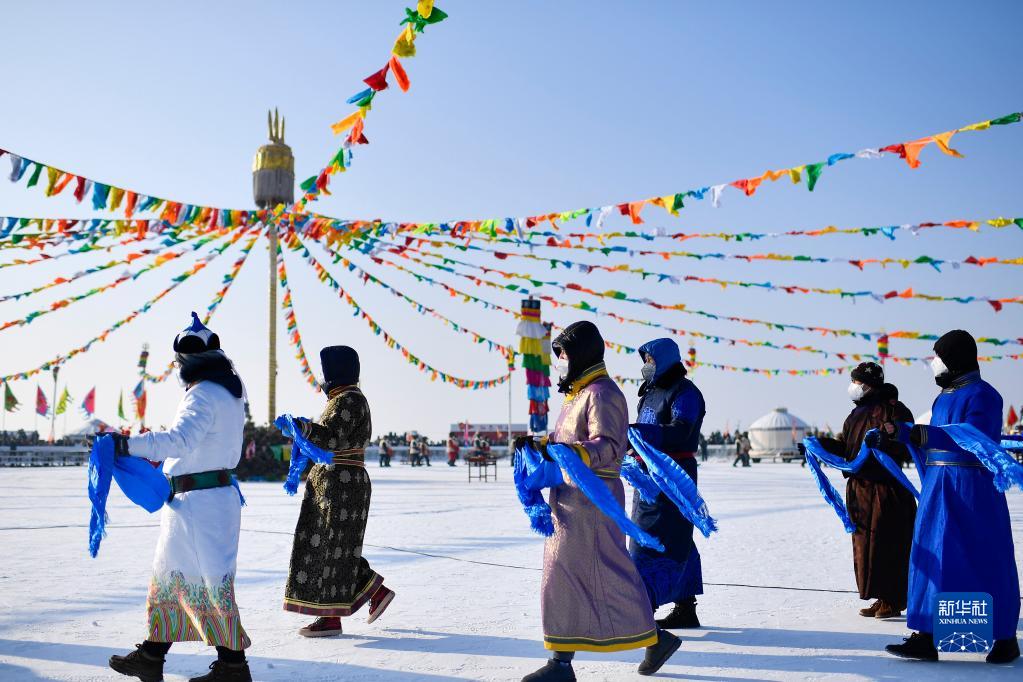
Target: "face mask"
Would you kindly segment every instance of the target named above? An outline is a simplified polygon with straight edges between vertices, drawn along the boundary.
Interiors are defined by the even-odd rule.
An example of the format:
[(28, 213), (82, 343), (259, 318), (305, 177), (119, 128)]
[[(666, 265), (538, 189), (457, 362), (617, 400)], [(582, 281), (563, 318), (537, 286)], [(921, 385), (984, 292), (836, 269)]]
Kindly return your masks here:
[(554, 369), (559, 377), (564, 378), (568, 375), (568, 360), (564, 353), (555, 359)]
[(854, 402), (862, 399), (866, 392), (864, 385), (853, 382), (847, 388), (848, 395)]
[(952, 383), (954, 378), (949, 370), (940, 357), (936, 356), (931, 360), (931, 368), (934, 375), (935, 382), (941, 389), (948, 388)]
[(656, 366), (654, 362), (648, 362), (643, 365), (641, 371), (641, 375), (645, 382), (649, 382), (653, 379), (656, 373)]

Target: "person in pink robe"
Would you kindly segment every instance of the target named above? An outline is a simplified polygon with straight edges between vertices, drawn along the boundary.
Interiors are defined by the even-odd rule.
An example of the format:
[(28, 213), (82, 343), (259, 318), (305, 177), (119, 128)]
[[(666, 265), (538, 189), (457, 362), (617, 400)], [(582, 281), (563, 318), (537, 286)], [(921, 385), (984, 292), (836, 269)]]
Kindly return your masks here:
[[(549, 497), (555, 533), (545, 543), (541, 598), (541, 608), (545, 647), (555, 653), (544, 667), (523, 678), (523, 682), (559, 682), (576, 680), (571, 661), (576, 651), (613, 652), (647, 647), (646, 656), (639, 668), (640, 674), (653, 675), (680, 646), (680, 639), (656, 626), (647, 592), (627, 550), (624, 535), (617, 525), (597, 508), (573, 482), (567, 478), (563, 484), (551, 490)], [(557, 389), (566, 396), (553, 434), (535, 444), (546, 455), (546, 443), (570, 445), (590, 469), (605, 482), (616, 499), (624, 508), (624, 488), (618, 473), (627, 444), (628, 408), (623, 392), (608, 375), (603, 362), (604, 342), (596, 326), (586, 320), (568, 326), (551, 344), (563, 368)]]

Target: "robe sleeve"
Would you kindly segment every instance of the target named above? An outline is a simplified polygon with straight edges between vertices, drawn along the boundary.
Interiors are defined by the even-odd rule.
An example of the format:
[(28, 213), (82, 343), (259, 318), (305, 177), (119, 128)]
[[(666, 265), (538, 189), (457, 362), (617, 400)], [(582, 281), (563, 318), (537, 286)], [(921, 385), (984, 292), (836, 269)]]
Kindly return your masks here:
[(342, 448), (349, 440), (349, 435), (356, 425), (364, 418), (365, 408), (365, 399), (357, 391), (348, 391), (329, 401), (323, 413), (318, 421), (308, 422), (305, 427), (306, 431), (306, 436), (312, 443), (325, 450), (334, 451)]
[(215, 421), (215, 404), (200, 384), (187, 391), (179, 406), (171, 427), (165, 431), (152, 431), (131, 437), (128, 442), (130, 454), (154, 461), (163, 461), (169, 458), (182, 458), (198, 448)]
[(587, 436), (585, 440), (572, 444), (590, 469), (596, 470), (620, 466), (625, 447), (628, 424), (628, 408), (623, 395), (616, 391), (599, 392), (590, 392), (586, 398)]

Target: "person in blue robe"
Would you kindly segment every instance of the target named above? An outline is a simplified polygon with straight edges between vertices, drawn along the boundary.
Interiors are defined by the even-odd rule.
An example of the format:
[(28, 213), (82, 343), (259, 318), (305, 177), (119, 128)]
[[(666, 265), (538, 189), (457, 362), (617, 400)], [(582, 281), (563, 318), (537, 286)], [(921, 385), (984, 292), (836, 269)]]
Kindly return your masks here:
[[(693, 525), (664, 493), (659, 493), (655, 501), (648, 503), (636, 492), (633, 499), (632, 519), (641, 528), (660, 540), (666, 549), (662, 552), (631, 542), (630, 552), (646, 588), (654, 610), (665, 604), (674, 603), (674, 608), (666, 618), (657, 621), (658, 626), (665, 629), (694, 628), (701, 626), (696, 611), (696, 596), (703, 593), (701, 557), (693, 541)], [(633, 424), (647, 443), (667, 454), (696, 482), (698, 465), (696, 460), (702, 424), (706, 412), (704, 398), (698, 387), (688, 377), (677, 344), (669, 337), (648, 342), (639, 349), (644, 364), (642, 370), (644, 381), (639, 390), (638, 423)]]
[[(994, 645), (986, 660), (991, 663), (1009, 663), (1020, 656), (1016, 632), (1020, 611), (1020, 588), (1006, 496), (995, 487), (993, 473), (980, 464), (976, 456), (962, 448), (938, 426), (968, 423), (997, 443), (1000, 439), (1003, 403), (1000, 394), (980, 377), (976, 341), (966, 331), (956, 330), (944, 334), (934, 345), (936, 356), (931, 366), (941, 391), (933, 404), (930, 424), (899, 429), (900, 437), (925, 451), (927, 460), (911, 552), (907, 624), (914, 632), (900, 644), (887, 646), (886, 651), (897, 656), (921, 660), (937, 660), (938, 656), (933, 637), (935, 598), (941, 592), (983, 592), (992, 595)], [(885, 428), (892, 434), (896, 427), (889, 423)]]

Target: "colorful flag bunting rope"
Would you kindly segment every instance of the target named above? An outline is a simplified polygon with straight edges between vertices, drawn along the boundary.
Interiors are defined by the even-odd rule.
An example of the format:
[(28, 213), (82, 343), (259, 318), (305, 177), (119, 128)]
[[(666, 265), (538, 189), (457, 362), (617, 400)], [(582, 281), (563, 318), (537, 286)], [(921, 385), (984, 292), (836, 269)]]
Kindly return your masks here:
[(798, 185), (805, 179), (807, 189), (812, 192), (823, 172), (838, 163), (852, 159), (876, 159), (886, 156), (894, 156), (904, 159), (911, 169), (920, 166), (919, 158), (923, 149), (933, 144), (944, 154), (955, 157), (963, 156), (950, 146), (951, 137), (960, 133), (987, 130), (994, 126), (1002, 126), (1018, 123), (1023, 117), (1019, 112), (1007, 115), (930, 135), (911, 141), (864, 149), (857, 152), (836, 152), (821, 161), (775, 170), (767, 170), (760, 175), (649, 198), (591, 208), (586, 208), (522, 217), (509, 217), (479, 220), (465, 219), (443, 221), (394, 223), (396, 232), (417, 232), (433, 228), (458, 236), (474, 232), (480, 232), (495, 236), (501, 233), (513, 236), (547, 221), (554, 230), (560, 229), (558, 224), (584, 218), (587, 227), (600, 231), (606, 218), (615, 213), (628, 217), (632, 224), (643, 224), (642, 211), (648, 205), (658, 206), (671, 215), (677, 215), (687, 201), (710, 198), (715, 207), (719, 206), (723, 193), (738, 191), (747, 196), (753, 196), (764, 182), (787, 178)]
[(416, 35), (424, 33), (426, 26), (443, 21), (448, 15), (431, 3), (425, 0), (419, 3), (416, 10), (406, 9), (406, 18), (401, 23), (404, 27), (399, 35), (384, 67), (365, 78), (364, 82), (367, 87), (351, 96), (346, 102), (358, 108), (341, 120), (332, 125), (332, 131), (337, 135), (347, 133), (340, 148), (328, 164), (315, 175), (302, 182), (300, 186), (303, 193), (296, 205), (297, 210), (304, 211), (308, 203), (317, 200), (321, 194), (329, 194), (330, 179), (335, 174), (345, 172), (352, 162), (352, 146), (369, 143), (364, 133), (364, 121), (378, 92), (388, 88), (387, 75), (393, 76), (394, 81), (403, 92), (407, 92), (410, 86), (409, 79), (399, 58), (410, 58), (416, 55), (415, 44)]
[[(457, 377), (441, 371), (419, 359), (374, 320), (325, 268), (317, 268), (318, 279), (333, 289), (343, 301), (353, 308), (353, 316), (359, 317), (365, 321), (375, 335), (381, 336), (386, 346), (401, 353), (407, 362), (428, 375), (432, 381), (438, 379), (443, 383), (451, 384), (458, 388), (476, 390), (493, 388), (509, 381), (511, 376), (510, 372), (494, 379), (483, 380), (465, 379)], [(310, 254), (310, 259), (315, 262), (315, 258)]]
[[(156, 247), (130, 253), (120, 259), (97, 265), (77, 272), (69, 276), (59, 276), (47, 283), (19, 293), (0, 295), (0, 303), (25, 298), (44, 291), (60, 286), (73, 283), (79, 279), (123, 265), (129, 265), (140, 259), (155, 255), (153, 267), (178, 257), (188, 251), (170, 252), (161, 247)], [(195, 236), (188, 239), (197, 239), (191, 250), (198, 250), (214, 239), (213, 235), (200, 238)], [(135, 274), (140, 274), (148, 270), (142, 269)]]
[[(475, 241), (516, 245), (522, 247), (545, 246), (555, 248), (581, 249), (600, 252), (631, 251), (628, 247), (606, 247), (607, 242), (625, 239), (634, 239), (649, 242), (664, 240), (682, 242), (694, 239), (712, 239), (739, 243), (793, 237), (817, 237), (835, 235), (881, 236), (893, 241), (901, 234), (907, 233), (915, 236), (935, 228), (965, 229), (977, 233), (983, 227), (1000, 229), (1012, 226), (1023, 229), (1023, 218), (1009, 218), (999, 217), (986, 220), (958, 220), (863, 227), (841, 228), (832, 225), (815, 229), (790, 230), (778, 232), (671, 232), (662, 227), (639, 231), (568, 232), (547, 230), (517, 230), (514, 236), (498, 235), (476, 232), (453, 234), (448, 230), (442, 230), (436, 225), (429, 225), (414, 231), (413, 235), (418, 238), (437, 236), (459, 240), (460, 244)], [(349, 231), (354, 223), (340, 219), (316, 216), (333, 230)], [(398, 223), (371, 223), (372, 232), (378, 236), (397, 233)], [(597, 241), (601, 247), (586, 247), (586, 241)], [(662, 252), (650, 251), (654, 255)], [(360, 223), (360, 229), (367, 226)]]
[[(837, 296), (843, 299), (868, 298), (880, 303), (895, 299), (904, 300), (920, 300), (945, 303), (986, 303), (999, 313), (1006, 304), (1023, 304), (1023, 296), (996, 298), (973, 296), (943, 296), (917, 292), (911, 286), (901, 291), (878, 292), (867, 290), (859, 291), (788, 284), (774, 284), (770, 282), (757, 282), (644, 271), (625, 264), (606, 266), (573, 263), (572, 267), (585, 273), (597, 270), (629, 272), (676, 285), (690, 283), (714, 285), (725, 289), (731, 286), (746, 290), (757, 289), (776, 293)], [(374, 248), (388, 248), (390, 252), (400, 254), (408, 250), (445, 263), (499, 275), (506, 279), (517, 279), (528, 282), (534, 287), (548, 286), (557, 288), (562, 291), (573, 290), (594, 296), (644, 305), (649, 305), (662, 309), (673, 310), (685, 304), (659, 303), (645, 298), (641, 299), (619, 290), (596, 291), (576, 283), (541, 280), (531, 275), (506, 271), (457, 260), (441, 254), (374, 237), (356, 238), (356, 246), (364, 240)], [(529, 289), (520, 289), (521, 293), (531, 293)], [(560, 262), (544, 258), (554, 264)], [(530, 255), (508, 254), (526, 257)]]
[(95, 210), (121, 211), (129, 220), (137, 213), (159, 214), (160, 219), (175, 225), (192, 224), (210, 230), (245, 225), (254, 211), (228, 209), (190, 204), (157, 197), (96, 180), (35, 161), (9, 151), (0, 149), (0, 157), (7, 153), (12, 166), (9, 178), (12, 183), (17, 183), (27, 176), (26, 188), (32, 188), (38, 184), (41, 175), (44, 170), (48, 179), (45, 189), (46, 197), (56, 196), (73, 183), (73, 196), (80, 203), (91, 195), (91, 206)]
[(232, 236), (231, 240), (221, 245), (195, 263), (183, 273), (173, 278), (171, 284), (141, 306), (133, 311), (110, 326), (81, 346), (59, 355), (37, 367), (29, 370), (0, 377), (0, 381), (26, 380), (45, 371), (50, 371), (53, 367), (62, 365), (78, 355), (88, 352), (96, 344), (106, 341), (110, 334), (133, 321), (143, 314), (149, 311), (152, 307), (184, 282), (202, 270), (244, 235), (246, 231), (238, 231)]
[[(262, 232), (260, 232), (243, 246), (241, 253), (228, 272), (224, 275), (221, 288), (214, 295), (202, 319), (204, 325), (209, 324), (219, 306), (223, 301), (246, 261), (252, 249)], [(141, 378), (151, 383), (161, 383), (171, 376), (175, 367), (173, 359), (160, 375), (152, 375), (144, 370), (140, 373)]]
[[(159, 239), (162, 246), (168, 248), (184, 242), (192, 237), (169, 234), (167, 235), (155, 235), (140, 239), (133, 237), (122, 239), (110, 244), (101, 244), (92, 242), (57, 253), (48, 253), (45, 249), (36, 251), (39, 255), (29, 258), (23, 258), (17, 257), (9, 261), (0, 263), (0, 269), (48, 262), (78, 255), (103, 251), (110, 253), (115, 249), (126, 246), (136, 246), (146, 241)], [(13, 245), (10, 250), (21, 248)], [(67, 245), (59, 243), (58, 248)]]
[[(108, 292), (127, 282), (135, 281), (141, 276), (185, 255), (189, 250), (180, 250), (161, 253), (154, 262), (132, 273), (126, 273), (109, 283), (89, 290), (85, 292), (56, 301), (46, 308), (35, 310), (20, 318), (0, 324), (0, 332), (14, 327), (27, 325), (39, 318), (49, 314), (66, 308), (85, 299)], [(191, 245), (191, 251), (197, 251), (209, 242)], [(223, 235), (216, 237), (222, 239)]]
[[(648, 320), (641, 320), (598, 309), (584, 302), (571, 303), (545, 295), (536, 295), (539, 299), (550, 303), (555, 307), (571, 308), (611, 318), (620, 322), (662, 329), (678, 335), (688, 335), (709, 340), (715, 343), (723, 343), (759, 346), (784, 350), (816, 352), (843, 358), (847, 356), (857, 361), (861, 358), (874, 359), (868, 354), (842, 353), (789, 344), (779, 346), (769, 342), (730, 338), (687, 329), (682, 330)], [(712, 319), (750, 325), (764, 326), (769, 329), (781, 331), (797, 331), (835, 337), (852, 337), (870, 341), (885, 333), (802, 325), (724, 315), (698, 309), (686, 308), (677, 312)], [(518, 315), (515, 311), (496, 303), (480, 298), (384, 258), (378, 254), (368, 256), (377, 264), (396, 268), (425, 283), (443, 288), (451, 295), (509, 314)], [(470, 275), (457, 272), (450, 268), (425, 262), (403, 253), (402, 257), (424, 267), (436, 269), (470, 279), (477, 286), (487, 286), (505, 292), (518, 290), (517, 285), (503, 285)], [(937, 340), (938, 334), (915, 331), (902, 330), (887, 333), (889, 337), (927, 341)], [(1023, 337), (1012, 339), (1003, 339), (991, 337), (978, 337), (977, 342), (1000, 346), (1010, 344), (1023, 345)]]
[[(1013, 258), (981, 257), (970, 256), (964, 259), (944, 259), (923, 255), (913, 258), (849, 258), (770, 253), (750, 254), (702, 253), (677, 250), (663, 251), (630, 248), (625, 246), (599, 247), (576, 245), (563, 246), (559, 244), (555, 248), (567, 248), (607, 256), (618, 253), (627, 258), (642, 257), (657, 257), (667, 261), (676, 258), (701, 260), (734, 261), (748, 264), (759, 262), (828, 264), (850, 265), (863, 272), (867, 266), (876, 265), (881, 267), (896, 266), (906, 269), (915, 265), (930, 267), (940, 272), (944, 266), (957, 270), (964, 266), (1011, 265), (1023, 265), (1023, 257)], [(511, 257), (531, 260), (543, 263), (553, 269), (562, 268), (574, 270), (587, 274), (594, 271), (625, 272), (642, 276), (664, 278), (663, 274), (625, 265), (608, 265), (585, 263), (533, 253), (533, 248), (546, 248), (549, 244), (530, 245), (530, 252), (511, 251), (482, 247), (467, 243), (425, 238), (417, 236), (406, 236), (403, 243), (407, 246), (413, 245), (484, 253), (498, 260), (505, 260)], [(402, 243), (388, 240), (383, 241), (400, 247)]]
[[(440, 321), (453, 330), (470, 336), (475, 344), (486, 345), (488, 350), (500, 352), (505, 358), (511, 358), (515, 353), (513, 348), (483, 335), (455, 322), (432, 308), (409, 296), (356, 264), (343, 256), (336, 255), (333, 260), (334, 265), (339, 263), (348, 270), (359, 277), (363, 282), (376, 284), (406, 302), (420, 314), (429, 315)], [(300, 251), (308, 264), (320, 277), (321, 264), (311, 257), (307, 247), (294, 233), (290, 233), (281, 239), (293, 251)]]
[(295, 357), (298, 361), (303, 377), (313, 390), (320, 391), (320, 386), (312, 370), (303, 345), (297, 322), (297, 318), (294, 310), (292, 293), (288, 282), (286, 266), (280, 241), (277, 241), (276, 257), (278, 282), (284, 294), (280, 304), (285, 320), (288, 340), (295, 349)]

